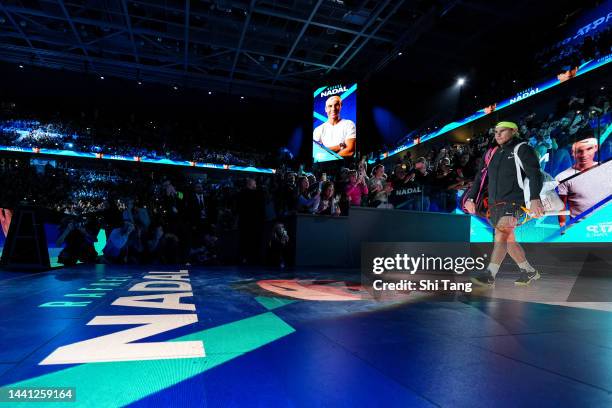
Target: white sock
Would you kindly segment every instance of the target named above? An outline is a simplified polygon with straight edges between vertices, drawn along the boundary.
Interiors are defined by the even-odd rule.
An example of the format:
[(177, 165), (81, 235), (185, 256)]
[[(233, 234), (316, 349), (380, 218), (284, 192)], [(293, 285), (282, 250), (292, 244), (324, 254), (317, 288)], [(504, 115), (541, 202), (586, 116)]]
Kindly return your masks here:
[(527, 260), (521, 263), (518, 263), (519, 268), (527, 271), (528, 272), (534, 272), (535, 270), (530, 264)]
[(493, 277), (494, 279), (499, 270), (500, 266), (499, 264), (490, 263), (487, 268), (491, 273)]

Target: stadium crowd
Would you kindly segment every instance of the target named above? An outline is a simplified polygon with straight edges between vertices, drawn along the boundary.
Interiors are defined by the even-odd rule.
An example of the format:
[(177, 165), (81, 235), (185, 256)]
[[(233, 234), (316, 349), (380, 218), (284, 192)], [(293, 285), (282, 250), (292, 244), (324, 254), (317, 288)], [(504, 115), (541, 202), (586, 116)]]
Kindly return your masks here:
[[(195, 176), (180, 172), (171, 175), (165, 170), (102, 170), (76, 168), (68, 162), (54, 166), (48, 161), (3, 159), (0, 183), (3, 187), (1, 208), (14, 208), (23, 202), (52, 209), (65, 216), (61, 224), (63, 240), (87, 242), (89, 257), (66, 249), (63, 260), (69, 263), (96, 258), (91, 251), (96, 228), (104, 230), (108, 238), (107, 247), (101, 260), (105, 262), (219, 262), (228, 257), (218, 255), (218, 241), (225, 242), (233, 234), (239, 245), (239, 261), (258, 262), (272, 258), (279, 264), (286, 263), (284, 252), (290, 243), (286, 228), (291, 215), (298, 213), (333, 216), (347, 215), (353, 206), (446, 212), (456, 211), (462, 194), (470, 185), (492, 140), (491, 129), (473, 133), (467, 143), (451, 143), (443, 138), (429, 142), (416, 158), (408, 150), (405, 155), (369, 165), (366, 159), (346, 160), (336, 167), (319, 168), (311, 172), (280, 169), (274, 174), (244, 180), (228, 174), (213, 180), (202, 174)], [(543, 170), (554, 176), (572, 166), (571, 143), (586, 132), (593, 136), (609, 127), (612, 121), (610, 90), (605, 85), (558, 101), (556, 110), (544, 113), (527, 112), (514, 120), (518, 123), (522, 137), (536, 149)], [(607, 138), (599, 148), (599, 162), (612, 157), (612, 138)], [(46, 128), (48, 134), (67, 133), (59, 128)]]
[(104, 155), (118, 155), (154, 159), (164, 159), (247, 166), (263, 166), (267, 161), (266, 155), (243, 146), (238, 151), (219, 147), (204, 147), (195, 142), (195, 136), (190, 136), (189, 142), (178, 140), (169, 141), (155, 136), (158, 127), (153, 122), (141, 127), (133, 126), (128, 129), (101, 129), (83, 128), (59, 121), (42, 122), (38, 120), (21, 119), (0, 120), (0, 145), (4, 146), (34, 148), (44, 148), (89, 153), (100, 153)]

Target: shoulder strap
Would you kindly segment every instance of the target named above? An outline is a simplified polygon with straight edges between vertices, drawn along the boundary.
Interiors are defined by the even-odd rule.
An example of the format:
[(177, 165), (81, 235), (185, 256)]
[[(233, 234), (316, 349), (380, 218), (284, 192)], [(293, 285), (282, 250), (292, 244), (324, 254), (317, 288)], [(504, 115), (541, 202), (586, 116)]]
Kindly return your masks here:
[(496, 147), (491, 148), (486, 152), (484, 160), (485, 164), (485, 168), (486, 168), (490, 165), (489, 164), (498, 148), (498, 146), (494, 146)]
[[(484, 185), (487, 180), (488, 174), (488, 167), (493, 156), (497, 150), (499, 146), (495, 146), (495, 147), (488, 149), (484, 157), (484, 166), (482, 167), (480, 184), (479, 189), (475, 201), (479, 202), (482, 194)], [(464, 195), (464, 198), (468, 196)]]
[(521, 189), (524, 189), (524, 184), (521, 170), (523, 170), (524, 169), (523, 164), (518, 154), (518, 152), (521, 146), (526, 144), (526, 142), (522, 142), (517, 144), (514, 148), (514, 158), (516, 170), (518, 184)]

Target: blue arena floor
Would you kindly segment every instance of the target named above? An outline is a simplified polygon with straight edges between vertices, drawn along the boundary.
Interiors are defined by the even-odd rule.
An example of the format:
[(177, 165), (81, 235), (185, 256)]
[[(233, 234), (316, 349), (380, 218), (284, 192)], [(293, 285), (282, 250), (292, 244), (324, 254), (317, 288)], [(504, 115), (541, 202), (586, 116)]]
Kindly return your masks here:
[[(179, 274), (179, 269), (82, 265), (35, 274), (0, 272), (0, 334), (0, 384), (5, 387), (75, 387), (76, 402), (49, 406), (226, 407), (612, 407), (612, 317), (610, 304), (553, 304), (508, 298), (502, 282), (498, 298), (489, 294), (445, 300), (407, 296), (395, 301), (375, 301), (359, 287), (359, 272), (327, 270), (284, 272), (230, 268), (194, 268)], [(182, 293), (157, 284), (133, 286), (160, 279), (175, 283)], [(161, 298), (156, 296), (178, 293), (186, 296)], [(537, 285), (553, 285), (545, 276)], [(45, 403), (36, 402), (31, 405), (41, 408)], [(176, 349), (165, 349), (170, 342)], [(160, 345), (147, 348), (144, 343)]]

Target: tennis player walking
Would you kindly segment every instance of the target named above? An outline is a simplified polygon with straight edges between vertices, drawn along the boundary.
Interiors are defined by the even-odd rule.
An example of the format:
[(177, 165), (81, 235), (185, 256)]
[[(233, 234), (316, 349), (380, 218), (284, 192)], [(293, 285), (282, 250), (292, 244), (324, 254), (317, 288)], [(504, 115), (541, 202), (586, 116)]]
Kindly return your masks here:
[[(497, 145), (488, 165), (487, 175), (488, 179), (489, 220), (495, 231), (494, 246), (487, 269), (481, 273), (471, 277), (473, 283), (483, 286), (493, 286), (501, 264), (508, 253), (521, 269), (520, 277), (514, 282), (516, 286), (525, 286), (540, 278), (539, 272), (527, 261), (524, 250), (516, 240), (514, 231), (517, 226), (517, 221), (525, 205), (524, 193), (518, 182), (514, 153), (516, 146), (520, 141), (517, 123), (504, 121), (497, 124), (495, 128), (495, 140)], [(528, 207), (532, 217), (537, 218), (544, 214), (544, 209), (539, 198), (543, 183), (538, 159), (534, 149), (527, 144), (523, 144), (518, 148), (517, 153), (523, 164), (523, 175), (529, 179), (529, 185), (531, 201)], [(472, 186), (466, 193), (467, 199), (464, 205), (466, 211), (473, 215), (476, 210), (474, 201), (481, 183), (482, 168), (479, 170)]]

